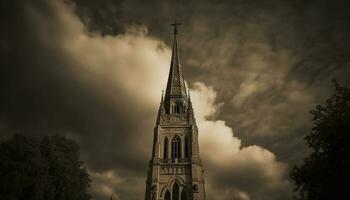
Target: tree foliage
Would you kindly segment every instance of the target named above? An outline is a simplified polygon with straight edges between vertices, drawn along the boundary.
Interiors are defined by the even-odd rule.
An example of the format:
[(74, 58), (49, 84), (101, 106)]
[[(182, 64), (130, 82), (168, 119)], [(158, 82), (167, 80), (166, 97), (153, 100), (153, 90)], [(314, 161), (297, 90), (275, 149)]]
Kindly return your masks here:
[(319, 105), (311, 112), (313, 116), (313, 126), (310, 132), (304, 139), (313, 152), (308, 157), (304, 159), (304, 163), (300, 166), (295, 166), (290, 176), (294, 181), (296, 185), (296, 190), (300, 193), (295, 199), (306, 200), (314, 200), (347, 199), (349, 195), (348, 188), (350, 181), (350, 89), (340, 85), (334, 80), (335, 93), (328, 99), (324, 105)]
[(89, 200), (90, 196), (87, 191), (91, 181), (86, 169), (82, 166), (82, 162), (79, 159), (79, 147), (74, 141), (63, 136), (58, 135), (39, 137), (41, 138), (26, 137), (22, 135), (15, 135), (10, 139), (0, 144), (0, 199), (5, 200)]

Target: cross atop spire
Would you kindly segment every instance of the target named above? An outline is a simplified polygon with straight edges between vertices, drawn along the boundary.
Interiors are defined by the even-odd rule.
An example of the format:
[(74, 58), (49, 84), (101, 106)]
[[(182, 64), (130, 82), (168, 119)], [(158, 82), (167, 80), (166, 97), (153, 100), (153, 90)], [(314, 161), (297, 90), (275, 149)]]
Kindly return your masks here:
[(177, 35), (178, 33), (177, 25), (178, 26), (182, 24), (183, 23), (178, 22), (176, 18), (175, 17), (174, 23), (170, 24), (170, 25), (174, 27), (174, 35)]

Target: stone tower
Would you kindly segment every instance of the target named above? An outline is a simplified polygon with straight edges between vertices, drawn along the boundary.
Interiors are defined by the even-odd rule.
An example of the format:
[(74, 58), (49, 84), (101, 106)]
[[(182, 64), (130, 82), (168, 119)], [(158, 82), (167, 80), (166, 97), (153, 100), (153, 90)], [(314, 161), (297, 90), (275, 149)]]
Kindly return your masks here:
[(181, 24), (175, 21), (174, 25), (174, 37), (169, 75), (165, 95), (162, 94), (156, 125), (154, 129), (152, 157), (149, 163), (149, 170), (147, 175), (145, 200), (206, 200), (203, 173), (203, 169), (199, 153), (198, 138), (198, 131), (193, 111), (191, 100), (187, 90), (182, 71), (179, 57), (177, 36), (178, 36), (177, 26)]

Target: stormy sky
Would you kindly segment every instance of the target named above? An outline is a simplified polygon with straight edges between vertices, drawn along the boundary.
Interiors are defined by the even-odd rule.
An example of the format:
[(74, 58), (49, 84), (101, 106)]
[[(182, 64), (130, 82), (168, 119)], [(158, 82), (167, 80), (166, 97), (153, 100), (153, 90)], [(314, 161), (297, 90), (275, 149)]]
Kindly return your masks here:
[(343, 84), (349, 86), (350, 66), (350, 15), (346, 1), (306, 0), (238, 0), (224, 1), (196, 0), (192, 1), (136, 0), (123, 1), (113, 0), (19, 0), (1, 2), (0, 65), (0, 138), (4, 139), (15, 133), (34, 135), (61, 133), (75, 139), (81, 147), (81, 157), (89, 171), (93, 182), (90, 192), (96, 200), (108, 199), (112, 192), (120, 200), (138, 200), (144, 197), (146, 173), (151, 154), (152, 134), (161, 94), (165, 87), (170, 63), (172, 31), (169, 25), (176, 16), (182, 23), (179, 32), (180, 56), (186, 81), (190, 89), (199, 128), (200, 152), (204, 166), (208, 200), (284, 200), (292, 197), (293, 186), (287, 175), (293, 165), (300, 162), (309, 152), (303, 140), (311, 125), (309, 110), (326, 99), (332, 92), (331, 80), (336, 79)]

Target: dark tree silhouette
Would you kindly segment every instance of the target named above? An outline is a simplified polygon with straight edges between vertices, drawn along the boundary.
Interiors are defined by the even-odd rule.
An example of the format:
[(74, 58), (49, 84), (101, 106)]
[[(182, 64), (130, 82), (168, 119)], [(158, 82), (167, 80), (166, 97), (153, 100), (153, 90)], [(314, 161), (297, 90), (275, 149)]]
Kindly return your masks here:
[(350, 89), (340, 85), (334, 80), (335, 92), (326, 102), (325, 105), (318, 105), (315, 110), (310, 111), (313, 115), (313, 126), (310, 132), (305, 139), (312, 152), (308, 157), (304, 159), (304, 163), (300, 166), (294, 166), (291, 176), (296, 185), (295, 190), (300, 193), (294, 199), (307, 200), (319, 200), (346, 199), (350, 198), (349, 186), (350, 182)]
[(90, 196), (87, 191), (91, 181), (87, 172), (79, 158), (79, 146), (72, 140), (60, 135), (48, 136), (33, 138), (35, 137), (26, 137), (22, 135), (15, 135), (10, 139), (0, 144), (0, 199), (5, 200), (89, 200)]

